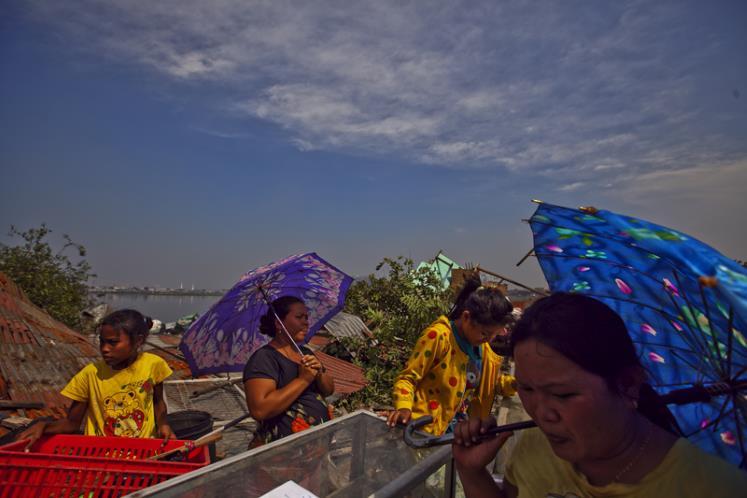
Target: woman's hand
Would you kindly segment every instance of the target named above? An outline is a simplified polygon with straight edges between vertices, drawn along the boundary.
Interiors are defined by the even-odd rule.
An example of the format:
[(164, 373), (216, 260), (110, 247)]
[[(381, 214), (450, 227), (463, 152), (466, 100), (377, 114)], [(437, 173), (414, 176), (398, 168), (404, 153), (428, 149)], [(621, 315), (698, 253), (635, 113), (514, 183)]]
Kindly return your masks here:
[(408, 423), (411, 417), (411, 413), (412, 413), (410, 409), (402, 408), (402, 409), (391, 411), (388, 415), (387, 419), (387, 423), (389, 427), (393, 427), (399, 423), (404, 425)]
[(454, 442), (452, 446), (452, 453), (458, 468), (460, 472), (474, 472), (484, 470), (508, 438), (512, 436), (512, 432), (501, 433), (493, 437), (481, 440), (489, 429), (496, 426), (496, 420), (492, 416), (486, 419), (472, 418), (458, 423), (454, 430)]
[(23, 440), (28, 439), (30, 440), (24, 449), (27, 452), (29, 452), (34, 443), (42, 436), (46, 427), (47, 423), (45, 422), (39, 422), (29, 427), (16, 436), (15, 440)]
[(309, 382), (310, 383), (314, 381), (318, 373), (322, 367), (321, 362), (313, 355), (304, 355), (301, 359), (301, 363), (299, 364), (299, 368), (298, 377)]

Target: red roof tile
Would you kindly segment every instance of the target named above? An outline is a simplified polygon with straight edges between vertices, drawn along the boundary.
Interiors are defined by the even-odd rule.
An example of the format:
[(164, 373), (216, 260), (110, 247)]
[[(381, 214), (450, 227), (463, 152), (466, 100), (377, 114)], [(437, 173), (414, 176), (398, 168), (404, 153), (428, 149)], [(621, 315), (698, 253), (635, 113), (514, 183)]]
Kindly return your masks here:
[(73, 375), (90, 362), (99, 358), (98, 349), (82, 335), (50, 317), (46, 312), (31, 303), (20, 288), (4, 274), (0, 273), (0, 364), (0, 398), (16, 401), (44, 401), (47, 407), (37, 410), (25, 410), (25, 416), (31, 418), (49, 415), (59, 417), (65, 414), (70, 401), (58, 393)]
[(339, 394), (348, 394), (356, 392), (364, 387), (367, 383), (363, 369), (357, 366), (319, 351), (318, 350), (315, 354), (328, 372), (335, 380), (335, 392)]

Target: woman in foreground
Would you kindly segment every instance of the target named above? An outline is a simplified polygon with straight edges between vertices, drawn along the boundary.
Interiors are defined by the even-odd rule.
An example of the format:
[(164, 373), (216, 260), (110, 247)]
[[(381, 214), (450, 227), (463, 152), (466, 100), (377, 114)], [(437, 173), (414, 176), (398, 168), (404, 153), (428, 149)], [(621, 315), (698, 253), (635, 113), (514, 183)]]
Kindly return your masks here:
[(732, 497), (743, 496), (747, 487), (747, 474), (729, 463), (706, 453), (679, 436), (675, 421), (646, 380), (646, 375), (622, 320), (615, 312), (599, 301), (583, 295), (558, 293), (540, 300), (526, 311), (514, 330), (512, 339), (518, 393), (527, 412), (539, 427), (522, 432), (509, 461), (502, 489), (495, 483), (485, 467), (510, 435), (505, 433), (478, 444), (477, 437), (496, 423), (494, 419), (471, 419), (456, 426), (453, 451), (460, 477), (468, 497), (570, 497), (603, 496), (638, 497)]

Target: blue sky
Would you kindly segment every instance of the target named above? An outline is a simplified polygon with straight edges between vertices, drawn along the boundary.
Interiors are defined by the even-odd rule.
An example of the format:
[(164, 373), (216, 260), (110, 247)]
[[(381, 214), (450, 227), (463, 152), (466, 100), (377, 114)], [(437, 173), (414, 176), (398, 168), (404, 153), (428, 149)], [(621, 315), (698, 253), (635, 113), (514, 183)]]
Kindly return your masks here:
[(641, 217), (692, 234), (734, 258), (747, 259), (747, 200), (747, 4), (741, 1), (605, 2), (385, 2), (118, 1), (70, 0), (59, 2), (10, 0), (0, 6), (0, 228), (38, 226), (41, 222), (85, 245), (100, 284), (230, 286), (243, 271), (296, 252), (315, 251), (352, 275), (369, 274), (384, 256), (406, 255), (421, 261), (442, 249), (456, 261), (476, 263), (534, 286), (544, 283), (535, 261), (514, 265), (532, 245), (529, 227), (520, 221), (533, 213), (532, 197), (563, 205), (591, 205)]

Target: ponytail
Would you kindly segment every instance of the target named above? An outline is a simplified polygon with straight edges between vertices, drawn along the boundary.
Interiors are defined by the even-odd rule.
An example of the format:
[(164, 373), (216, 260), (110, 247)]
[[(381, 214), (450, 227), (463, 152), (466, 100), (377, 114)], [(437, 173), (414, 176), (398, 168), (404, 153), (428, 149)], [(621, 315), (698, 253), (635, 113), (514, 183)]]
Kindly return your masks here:
[(481, 285), (481, 281), (478, 275), (473, 275), (466, 278), (462, 287), (456, 298), (453, 306), (447, 315), (449, 319), (453, 320), (458, 319), (464, 309), (465, 303), (472, 293), (478, 289)]
[(660, 396), (652, 387), (649, 383), (645, 382), (640, 386), (637, 410), (652, 422), (663, 429), (677, 436), (683, 437), (683, 433), (676, 420)]
[(511, 317), (513, 306), (498, 287), (482, 286), (478, 275), (467, 279), (457, 297), (453, 306), (448, 315), (449, 319), (454, 320), (458, 319), (464, 311), (468, 311), (472, 319), (483, 325), (494, 325), (504, 323)]

